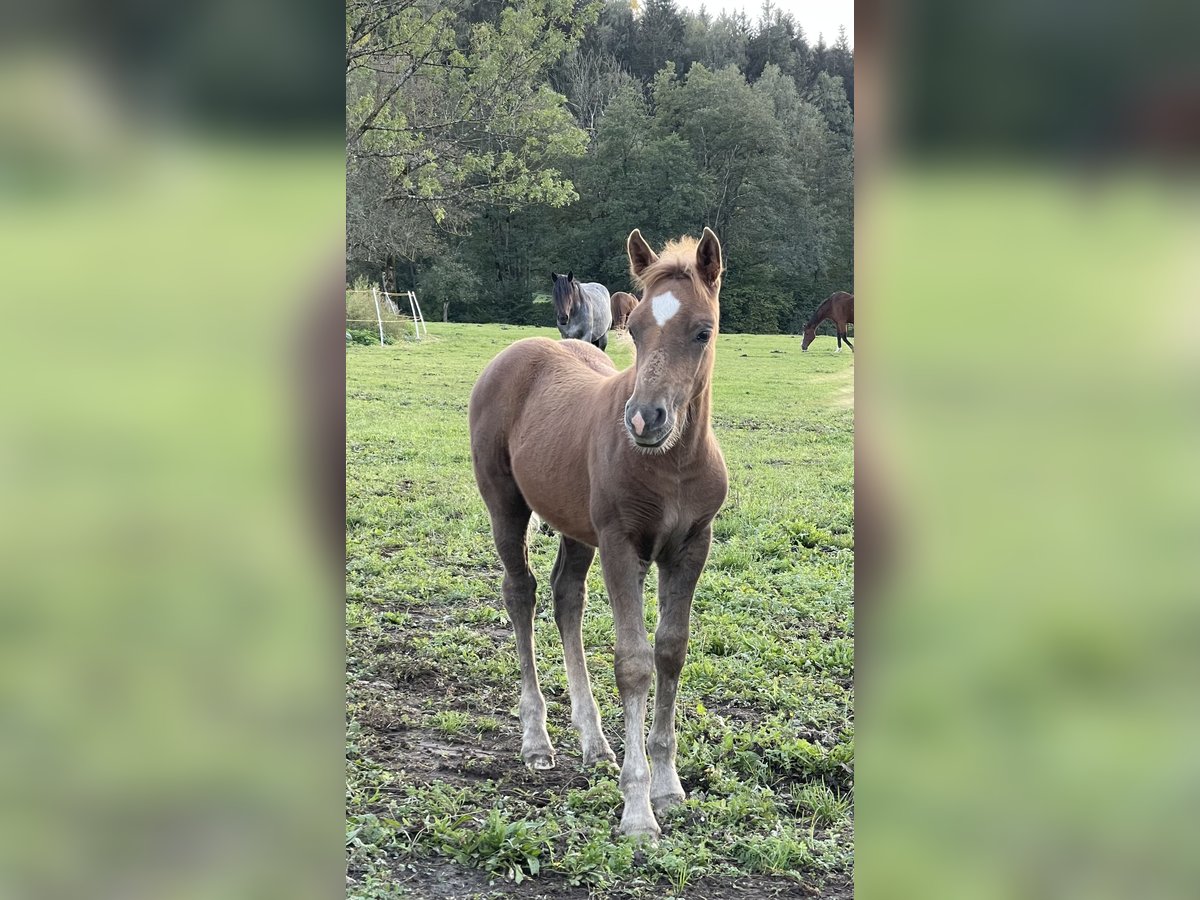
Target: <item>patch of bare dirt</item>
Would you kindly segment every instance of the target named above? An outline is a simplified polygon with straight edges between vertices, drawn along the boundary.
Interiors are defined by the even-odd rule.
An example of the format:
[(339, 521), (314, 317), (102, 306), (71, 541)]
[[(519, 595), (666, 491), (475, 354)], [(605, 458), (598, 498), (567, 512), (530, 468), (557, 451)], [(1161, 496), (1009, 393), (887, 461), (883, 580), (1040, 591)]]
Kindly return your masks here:
[[(483, 871), (460, 866), (450, 860), (434, 858), (409, 861), (396, 870), (396, 882), (420, 900), (497, 900), (501, 898), (518, 897), (528, 900), (642, 900), (650, 896), (645, 889), (634, 891), (617, 886), (604, 890), (571, 885), (564, 879), (549, 874), (517, 884), (493, 877)], [(816, 877), (800, 881), (777, 876), (744, 876), (735, 878), (701, 879), (687, 886), (681, 896), (687, 900), (765, 900), (799, 898), (812, 900), (852, 900), (853, 882), (841, 876), (830, 876), (822, 880)]]

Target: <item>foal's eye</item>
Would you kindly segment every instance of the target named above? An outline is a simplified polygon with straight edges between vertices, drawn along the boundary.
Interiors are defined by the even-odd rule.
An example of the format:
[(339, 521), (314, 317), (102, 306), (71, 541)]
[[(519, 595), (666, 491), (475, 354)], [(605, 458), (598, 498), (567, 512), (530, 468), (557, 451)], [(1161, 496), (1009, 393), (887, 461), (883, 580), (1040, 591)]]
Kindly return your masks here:
[(701, 343), (707, 343), (711, 338), (712, 333), (710, 329), (703, 329), (696, 335), (696, 340)]

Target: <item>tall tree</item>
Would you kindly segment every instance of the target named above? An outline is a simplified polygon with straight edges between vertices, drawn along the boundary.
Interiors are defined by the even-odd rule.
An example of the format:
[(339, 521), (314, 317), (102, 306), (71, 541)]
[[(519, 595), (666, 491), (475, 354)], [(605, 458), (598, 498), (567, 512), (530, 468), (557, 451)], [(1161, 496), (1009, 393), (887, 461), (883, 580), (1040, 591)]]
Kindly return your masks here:
[(348, 0), (347, 11), (347, 180), (358, 193), (348, 228), (349, 250), (378, 254), (376, 222), (387, 217), (427, 217), (446, 230), (462, 229), (484, 205), (518, 206), (533, 202), (561, 205), (577, 197), (556, 163), (584, 151), (587, 136), (572, 120), (562, 97), (545, 82), (548, 68), (581, 39), (585, 25), (594, 19), (595, 5), (577, 11), (572, 0), (525, 0), (502, 7), (493, 21), (469, 22), (463, 14), (473, 6), (463, 0), (433, 4), (419, 0)]
[(747, 62), (744, 71), (749, 81), (756, 81), (767, 65), (775, 65), (788, 74), (794, 74), (797, 61), (792, 45), (796, 35), (796, 27), (792, 15), (781, 10), (774, 0), (764, 0), (757, 29), (747, 46)]
[(601, 50), (577, 50), (564, 58), (552, 77), (552, 83), (566, 98), (568, 107), (573, 114), (578, 125), (593, 135), (601, 114), (623, 86), (631, 81), (631, 76), (623, 70), (615, 57)]
[(583, 200), (555, 216), (560, 223), (555, 251), (564, 263), (627, 291), (630, 287), (624, 241), (629, 232), (637, 226), (652, 239), (664, 240), (694, 229), (694, 223), (702, 220), (705, 201), (702, 179), (686, 140), (652, 118), (639, 89), (632, 84), (624, 86), (605, 112), (595, 140), (576, 176)]
[(741, 189), (752, 170), (767, 156), (778, 149), (783, 136), (771, 112), (753, 92), (741, 73), (731, 66), (714, 73), (699, 64), (693, 66), (686, 79), (676, 79), (672, 65), (661, 71), (655, 81), (653, 91), (657, 117), (662, 127), (677, 131), (689, 144), (704, 181), (706, 198), (705, 222), (721, 235), (741, 200)]
[(634, 57), (637, 32), (637, 26), (630, 3), (626, 0), (606, 0), (599, 12), (598, 19), (595, 25), (587, 29), (581, 48), (586, 51), (597, 51), (610, 54), (621, 62), (623, 68), (628, 70)]
[(745, 72), (747, 65), (747, 50), (751, 37), (750, 24), (743, 11), (733, 14), (723, 13), (704, 28), (694, 27), (688, 37), (688, 49), (691, 60), (700, 62), (713, 71), (732, 65)]
[(837, 39), (828, 56), (829, 74), (835, 76), (841, 77), (849, 106), (853, 111), (854, 105), (854, 69), (853, 56), (845, 26), (839, 26)]
[(825, 117), (831, 130), (842, 138), (847, 148), (851, 146), (853, 135), (853, 113), (846, 96), (841, 77), (822, 71), (817, 76), (808, 93), (808, 98), (821, 112)]
[(684, 21), (673, 0), (646, 0), (638, 25), (635, 53), (632, 72), (646, 81), (657, 72), (683, 48), (684, 34)]

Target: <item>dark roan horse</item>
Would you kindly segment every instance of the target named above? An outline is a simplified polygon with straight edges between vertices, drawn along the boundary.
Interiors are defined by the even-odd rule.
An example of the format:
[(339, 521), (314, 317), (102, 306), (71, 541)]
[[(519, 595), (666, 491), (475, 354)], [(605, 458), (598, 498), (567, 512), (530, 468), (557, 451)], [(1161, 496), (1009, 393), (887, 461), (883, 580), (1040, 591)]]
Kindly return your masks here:
[(603, 351), (607, 345), (607, 333), (612, 326), (612, 316), (609, 292), (601, 283), (579, 283), (569, 271), (565, 276), (551, 273), (553, 284), (553, 300), (558, 328), (563, 338), (576, 339), (593, 344)]
[(854, 324), (854, 294), (842, 291), (837, 291), (829, 296), (816, 310), (805, 325), (801, 349), (805, 352), (815, 338), (817, 327), (826, 319), (832, 320), (835, 326), (838, 344), (836, 352), (840, 352), (843, 341), (853, 351), (853, 347), (847, 335), (847, 324)]
[[(624, 802), (621, 833), (654, 839), (660, 832), (657, 816), (686, 798), (676, 768), (675, 699), (687, 647), (692, 598), (711, 546), (711, 523), (727, 494), (726, 465), (711, 428), (711, 392), (719, 314), (722, 255), (718, 237), (707, 227), (700, 242), (687, 238), (671, 243), (657, 256), (636, 229), (626, 241), (631, 271), (645, 292), (627, 321), (637, 358), (633, 366), (619, 372), (607, 355), (587, 343), (529, 338), (507, 347), (485, 369), (472, 391), (469, 408), (472, 463), (504, 572), (501, 592), (515, 632), (521, 675), (522, 757), (533, 771), (553, 768), (554, 758), (534, 654), (535, 578), (528, 561), (527, 532), (533, 511), (561, 534), (551, 579), (554, 615), (562, 639), (573, 723), (579, 734), (584, 765), (616, 759), (603, 733), (586, 666), (581, 629), (587, 574), (598, 548), (615, 626), (615, 675), (625, 717), (624, 756), (620, 782)], [(658, 564), (658, 620), (653, 647), (646, 631), (642, 593), (650, 562)], [(653, 720), (647, 750), (645, 723), (651, 679), (656, 679)]]
[(612, 329), (621, 330), (626, 328), (628, 317), (638, 302), (638, 297), (626, 292), (616, 291), (611, 296)]

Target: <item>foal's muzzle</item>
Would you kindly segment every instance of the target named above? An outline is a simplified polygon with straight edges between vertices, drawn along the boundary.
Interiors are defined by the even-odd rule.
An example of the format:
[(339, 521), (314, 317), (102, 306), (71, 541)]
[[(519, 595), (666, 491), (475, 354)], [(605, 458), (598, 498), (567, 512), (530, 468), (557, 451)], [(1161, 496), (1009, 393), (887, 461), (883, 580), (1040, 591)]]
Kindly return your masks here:
[(639, 446), (651, 449), (661, 446), (668, 438), (674, 428), (674, 417), (669, 414), (664, 406), (657, 404), (635, 404), (632, 397), (625, 407), (625, 425), (635, 443)]

